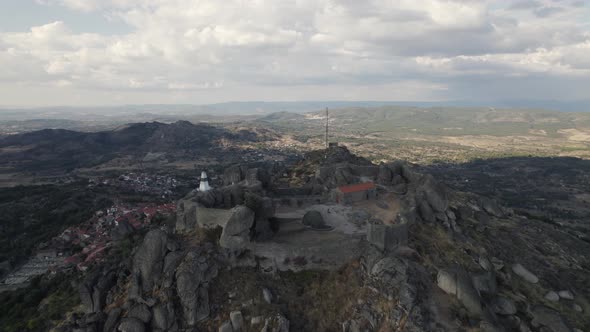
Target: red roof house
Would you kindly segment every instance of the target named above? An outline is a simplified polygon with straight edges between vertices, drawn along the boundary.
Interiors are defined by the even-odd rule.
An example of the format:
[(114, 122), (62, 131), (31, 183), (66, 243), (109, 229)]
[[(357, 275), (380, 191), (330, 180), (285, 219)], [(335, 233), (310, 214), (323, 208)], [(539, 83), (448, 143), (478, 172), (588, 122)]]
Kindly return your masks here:
[(362, 183), (350, 185), (342, 186), (338, 187), (335, 191), (335, 195), (334, 196), (337, 203), (341, 203), (348, 204), (359, 201), (372, 199), (376, 198), (376, 185), (372, 182), (368, 182), (366, 183)]

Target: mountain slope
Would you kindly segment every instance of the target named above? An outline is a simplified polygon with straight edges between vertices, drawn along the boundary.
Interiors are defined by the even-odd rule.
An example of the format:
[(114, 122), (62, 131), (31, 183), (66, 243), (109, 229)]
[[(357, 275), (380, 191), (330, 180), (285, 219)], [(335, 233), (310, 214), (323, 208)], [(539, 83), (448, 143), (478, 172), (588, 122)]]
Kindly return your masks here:
[(109, 160), (122, 155), (128, 155), (140, 157), (150, 152), (160, 152), (175, 156), (181, 156), (188, 153), (208, 154), (213, 148), (218, 147), (218, 141), (222, 139), (241, 140), (254, 140), (256, 136), (230, 132), (224, 129), (204, 124), (195, 124), (185, 121), (180, 121), (172, 124), (166, 124), (157, 122), (132, 124), (112, 131), (106, 131), (91, 133), (87, 133), (58, 129), (49, 129), (17, 135), (10, 136), (0, 139), (0, 166), (6, 168), (17, 167), (21, 170), (34, 171), (56, 169), (69, 169), (92, 166)]

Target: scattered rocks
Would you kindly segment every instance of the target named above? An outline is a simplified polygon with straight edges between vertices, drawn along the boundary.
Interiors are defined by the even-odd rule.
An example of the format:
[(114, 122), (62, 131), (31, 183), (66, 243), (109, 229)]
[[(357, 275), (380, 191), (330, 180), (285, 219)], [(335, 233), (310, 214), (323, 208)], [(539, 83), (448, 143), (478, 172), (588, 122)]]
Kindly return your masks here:
[(488, 321), (481, 321), (479, 325), (479, 330), (482, 332), (502, 332), (503, 330), (503, 329), (496, 326), (492, 323)]
[(493, 308), (495, 313), (502, 315), (514, 315), (517, 311), (516, 307), (513, 301), (505, 297), (497, 297), (493, 302)]
[(533, 327), (537, 328), (541, 327), (545, 327), (554, 332), (571, 332), (572, 330), (568, 325), (560, 314), (554, 310), (544, 306), (534, 306), (531, 311), (531, 314), (533, 318), (532, 323)]
[(473, 283), (478, 292), (492, 295), (496, 294), (498, 286), (497, 285), (495, 273), (491, 271), (490, 272), (486, 272), (472, 277)]
[(575, 303), (573, 305), (573, 309), (577, 312), (583, 312), (583, 309), (579, 304)]
[(371, 276), (379, 279), (389, 285), (398, 285), (406, 280), (407, 278), (406, 272), (407, 268), (405, 263), (400, 259), (395, 257), (387, 256), (377, 262), (372, 268), (370, 272)]
[(494, 268), (492, 264), (486, 257), (480, 256), (479, 259), (479, 264), (483, 269), (487, 271), (491, 271)]
[(573, 300), (574, 298), (574, 296), (572, 292), (568, 290), (562, 290), (558, 292), (559, 297), (563, 299), (569, 300)]
[(496, 271), (499, 271), (504, 268), (504, 262), (501, 260), (495, 257), (492, 257), (491, 260), (491, 262), (493, 266)]
[(265, 319), (265, 324), (261, 331), (262, 332), (289, 332), (289, 327), (290, 323), (289, 322), (283, 315), (279, 314), (278, 314), (274, 317)]
[(521, 265), (521, 264), (517, 263), (517, 264), (512, 265), (512, 271), (519, 276), (528, 282), (532, 283), (536, 283), (539, 281), (538, 277)]
[(550, 291), (543, 297), (547, 300), (550, 301), (555, 302), (559, 301), (560, 297), (559, 296), (556, 292), (552, 291)]
[(264, 317), (262, 316), (254, 316), (256, 317), (252, 317), (251, 320), (250, 324), (253, 325), (258, 325), (263, 323), (264, 319)]

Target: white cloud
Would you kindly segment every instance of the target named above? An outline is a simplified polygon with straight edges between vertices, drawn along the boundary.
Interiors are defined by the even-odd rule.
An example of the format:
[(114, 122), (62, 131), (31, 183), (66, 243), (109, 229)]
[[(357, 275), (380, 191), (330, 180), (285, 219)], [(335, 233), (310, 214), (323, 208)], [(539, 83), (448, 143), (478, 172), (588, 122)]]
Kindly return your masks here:
[[(58, 89), (96, 91), (97, 96), (106, 91), (146, 91), (162, 94), (171, 92), (212, 91), (223, 99), (265, 99), (268, 86), (284, 87), (283, 96), (293, 95), (288, 87), (307, 92), (306, 86), (322, 87), (329, 96), (330, 87), (338, 86), (348, 91), (365, 91), (367, 86), (388, 86), (422, 92), (418, 99), (441, 98), (443, 91), (450, 98), (462, 98), (460, 90), (446, 89), (463, 79), (499, 79), (544, 74), (548, 77), (581, 77), (590, 80), (588, 54), (590, 42), (590, 33), (582, 18), (590, 12), (574, 1), (522, 1), (510, 6), (501, 1), (451, 0), (375, 0), (363, 1), (341, 0), (228, 0), (221, 2), (214, 0), (37, 0), (47, 6), (63, 6), (75, 11), (95, 13), (123, 21), (131, 27), (132, 32), (119, 35), (74, 32), (62, 21), (50, 22), (19, 33), (0, 32), (0, 65), (7, 69), (0, 72), (0, 82), (20, 82), (18, 86), (50, 85)], [(392, 95), (385, 93), (380, 99), (390, 99)]]

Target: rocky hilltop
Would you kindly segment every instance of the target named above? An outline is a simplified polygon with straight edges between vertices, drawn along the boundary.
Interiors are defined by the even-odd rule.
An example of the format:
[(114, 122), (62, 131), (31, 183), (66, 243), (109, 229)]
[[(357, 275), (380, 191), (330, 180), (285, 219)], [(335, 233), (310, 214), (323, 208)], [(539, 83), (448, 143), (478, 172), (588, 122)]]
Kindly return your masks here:
[[(151, 227), (136, 243), (130, 255), (110, 259), (93, 267), (78, 285), (82, 307), (55, 327), (55, 331), (432, 331), (582, 331), (590, 328), (588, 294), (589, 275), (588, 244), (546, 224), (538, 224), (488, 197), (452, 189), (431, 175), (420, 172), (413, 165), (403, 162), (376, 165), (351, 154), (345, 147), (332, 147), (327, 151), (314, 151), (293, 166), (275, 162), (233, 165), (225, 169), (222, 186), (206, 192), (193, 192), (177, 202), (176, 216), (166, 224)], [(369, 191), (349, 202), (336, 202), (335, 197), (360, 184)], [(565, 242), (573, 243), (583, 249), (554, 255)]]

